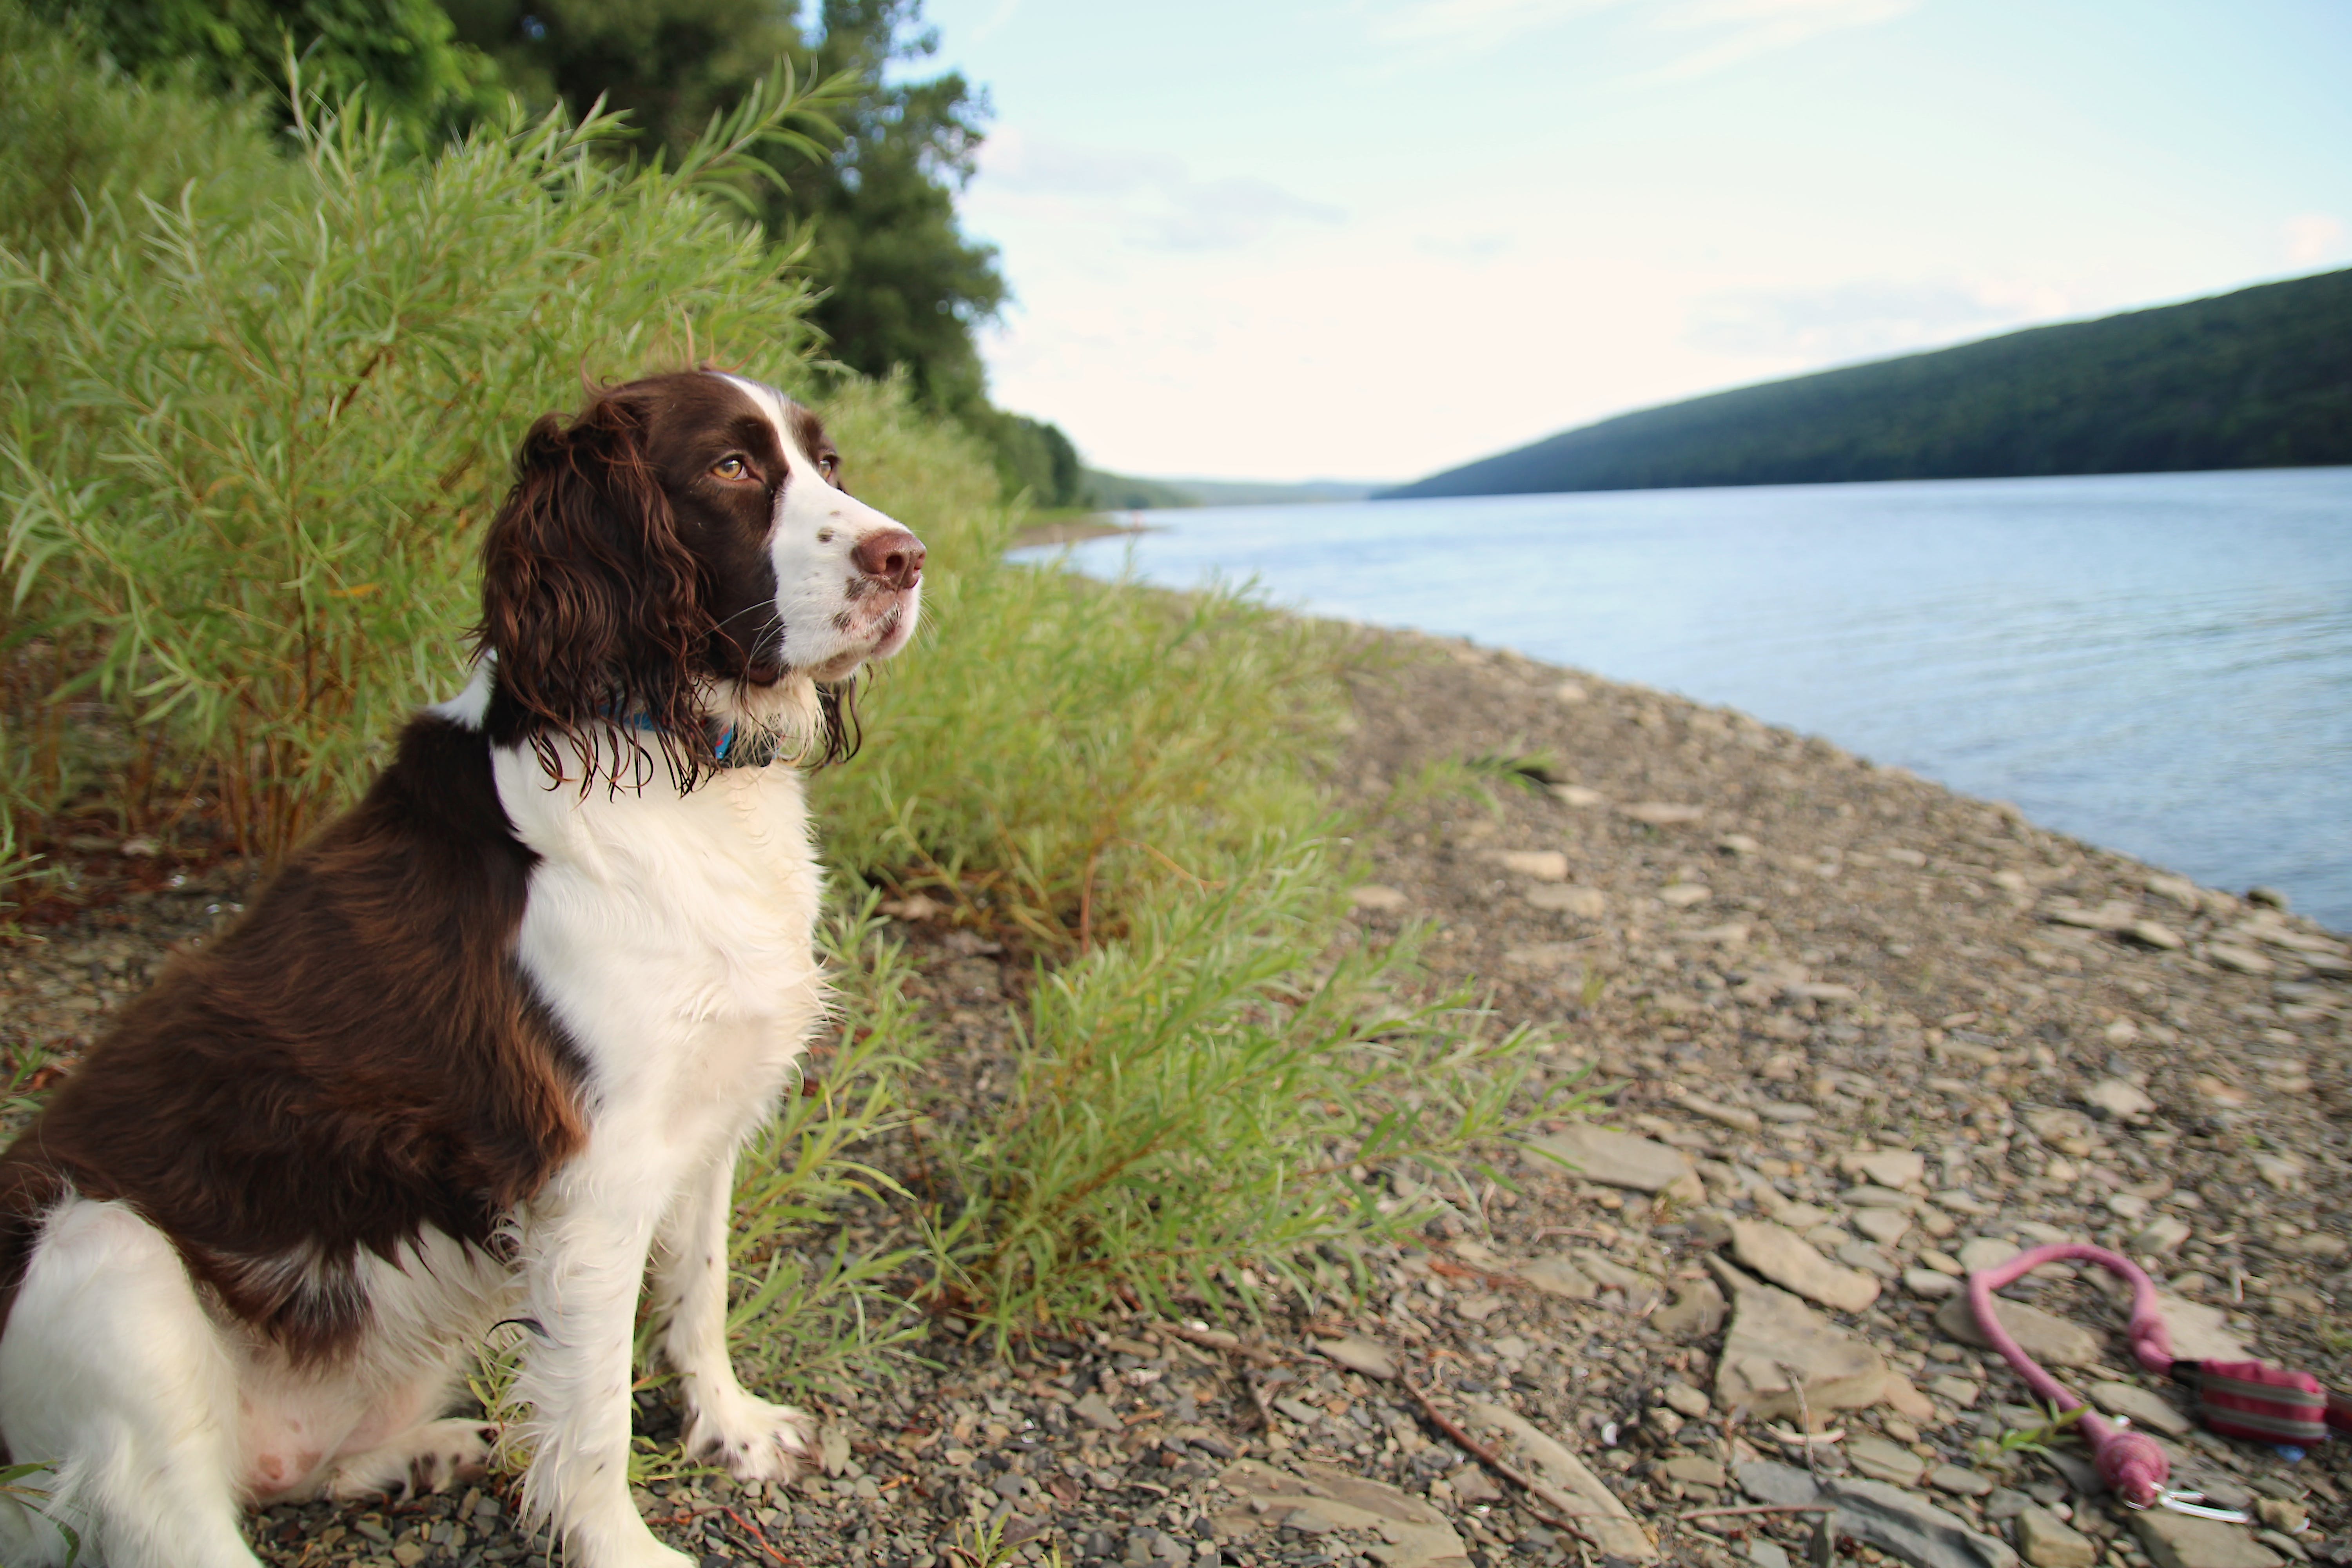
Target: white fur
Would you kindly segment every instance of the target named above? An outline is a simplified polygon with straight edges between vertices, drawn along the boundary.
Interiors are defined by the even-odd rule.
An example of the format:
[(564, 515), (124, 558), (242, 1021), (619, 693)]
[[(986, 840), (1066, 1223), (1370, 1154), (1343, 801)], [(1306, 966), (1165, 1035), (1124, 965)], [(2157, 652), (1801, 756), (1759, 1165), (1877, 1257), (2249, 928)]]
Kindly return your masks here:
[[(198, 1290), (168, 1238), (125, 1205), (70, 1196), (48, 1216), (0, 1344), (0, 1416), (13, 1458), (53, 1461), (39, 1513), (0, 1498), (0, 1563), (63, 1563), (62, 1521), (81, 1533), (80, 1563), (119, 1568), (256, 1568), (238, 1529), (242, 1503), (443, 1482), (483, 1455), (480, 1428), (439, 1418), (475, 1346), (497, 1321), (529, 1320), (517, 1391), (530, 1411), (516, 1436), (532, 1450), (523, 1497), (531, 1517), (554, 1523), (578, 1568), (676, 1568), (691, 1561), (657, 1542), (631, 1503), (626, 1484), (634, 1314), (650, 1268), (665, 1357), (682, 1377), (688, 1443), (746, 1479), (788, 1478), (813, 1435), (808, 1418), (744, 1392), (728, 1362), (725, 1329), (729, 1211), (736, 1154), (772, 1108), (826, 1003), (812, 939), (821, 892), (800, 777), (787, 763), (721, 772), (687, 795), (653, 769), (635, 791), (551, 786), (527, 746), (493, 754), (498, 794), (520, 838), (537, 854), (516, 955), (584, 1058), (586, 1144), (508, 1225), (511, 1266), (431, 1232), (394, 1264), (365, 1257), (359, 1272), (373, 1317), (358, 1352), (324, 1368), (298, 1370)], [(892, 521), (830, 487), (792, 440), (782, 405), (767, 388), (739, 382), (775, 420), (793, 465), (771, 544), (793, 676), (763, 691), (718, 685), (708, 697), (713, 713), (804, 735), (816, 720), (812, 678), (838, 679), (904, 645), (918, 615), (917, 594), (860, 593), (850, 551)], [(478, 729), (488, 706), (491, 669), (434, 711)], [(605, 738), (616, 757), (633, 749), (618, 731)]]

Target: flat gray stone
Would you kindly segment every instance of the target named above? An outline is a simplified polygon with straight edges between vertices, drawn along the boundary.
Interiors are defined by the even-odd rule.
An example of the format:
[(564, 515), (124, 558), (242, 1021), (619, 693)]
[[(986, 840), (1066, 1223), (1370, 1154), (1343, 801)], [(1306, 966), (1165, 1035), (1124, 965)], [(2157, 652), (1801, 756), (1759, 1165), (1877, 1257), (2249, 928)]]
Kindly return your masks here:
[(1091, 1392), (1072, 1403), (1071, 1412), (1099, 1430), (1114, 1433), (1124, 1431), (1124, 1424), (1099, 1392)]
[(2156, 1109), (2156, 1101), (2138, 1087), (2123, 1079), (2105, 1078), (2093, 1084), (2084, 1094), (2084, 1101), (2109, 1118), (2120, 1121), (2147, 1114)]
[(1547, 1258), (1535, 1260), (1516, 1270), (1516, 1277), (1530, 1286), (1548, 1294), (1573, 1300), (1591, 1300), (1597, 1293), (1598, 1288), (1594, 1280), (1564, 1258)]
[(1382, 1345), (1361, 1336), (1349, 1334), (1314, 1342), (1314, 1348), (1324, 1356), (1344, 1367), (1385, 1381), (1392, 1381), (1399, 1375), (1400, 1366), (1392, 1353)]
[[(2029, 1355), (2045, 1366), (2089, 1367), (2100, 1364), (2105, 1342), (2100, 1335), (2075, 1323), (2018, 1302), (1994, 1298), (1994, 1310), (2003, 1328)], [(1990, 1342), (1978, 1324), (1968, 1298), (1959, 1297), (1947, 1302), (1935, 1315), (1936, 1326), (1948, 1336), (1969, 1345), (1989, 1349)]]
[(1995, 1483), (1981, 1473), (1958, 1465), (1945, 1464), (1937, 1467), (1927, 1475), (1928, 1483), (1937, 1489), (1952, 1495), (1965, 1497), (1984, 1497), (1995, 1489)]
[(1929, 1268), (1916, 1267), (1904, 1270), (1902, 1280), (1906, 1289), (1914, 1295), (1926, 1300), (1943, 1300), (1957, 1295), (1962, 1288), (1960, 1280)]
[(1703, 1201), (1704, 1189), (1688, 1157), (1667, 1145), (1643, 1137), (1580, 1122), (1563, 1131), (1529, 1140), (1530, 1147), (1564, 1163), (1572, 1173), (1601, 1184), (1649, 1194), (1670, 1192), (1689, 1196), (1690, 1201)]
[(1957, 1253), (1958, 1259), (1965, 1272), (1973, 1273), (1996, 1267), (2016, 1257), (2021, 1249), (2014, 1242), (1996, 1237), (1972, 1237), (1962, 1243)]
[(2030, 1505), (2017, 1513), (2015, 1528), (2018, 1549), (2025, 1561), (2038, 1568), (2090, 1568), (2097, 1562), (2098, 1549), (2095, 1543), (2042, 1507)]
[(1727, 1412), (1744, 1411), (1759, 1421), (1798, 1415), (1801, 1405), (1815, 1412), (1867, 1407), (1885, 1397), (1888, 1371), (1878, 1352), (1862, 1339), (1832, 1325), (1790, 1293), (1759, 1283), (1718, 1258), (1709, 1258), (1709, 1267), (1732, 1298), (1732, 1321), (1717, 1362), (1715, 1403)]
[(1742, 1491), (1758, 1503), (1786, 1507), (1802, 1507), (1814, 1502), (1819, 1491), (1818, 1484), (1804, 1469), (1774, 1461), (1751, 1461), (1737, 1465), (1733, 1470)]
[(1740, 1219), (1733, 1221), (1733, 1251), (1740, 1262), (1774, 1283), (1840, 1312), (1857, 1313), (1865, 1310), (1878, 1299), (1882, 1284), (1869, 1274), (1830, 1262), (1801, 1236), (1772, 1221)]
[(2092, 1384), (2087, 1390), (2089, 1400), (2099, 1408), (2112, 1415), (2128, 1417), (2135, 1426), (2176, 1437), (2190, 1431), (2193, 1422), (2176, 1406), (2157, 1393), (2132, 1384), (2111, 1381)]
[(1839, 1156), (1839, 1163), (1848, 1173), (1864, 1176), (1873, 1184), (1891, 1189), (1900, 1189), (1918, 1185), (1924, 1182), (1926, 1164), (1925, 1156), (1919, 1152), (1906, 1151), (1886, 1151), (1871, 1153), (1848, 1152)]
[(1615, 1494), (1565, 1446), (1507, 1407), (1472, 1400), (1467, 1407), (1474, 1419), (1500, 1433), (1506, 1451), (1560, 1496), (1564, 1510), (1591, 1532), (1592, 1543), (1605, 1553), (1634, 1562), (1651, 1562), (1658, 1558), (1656, 1542)]
[(1902, 1486), (1915, 1485), (1926, 1470), (1926, 1462), (1912, 1451), (1887, 1439), (1865, 1435), (1849, 1438), (1844, 1447), (1847, 1462), (1864, 1478)]
[(1911, 1221), (1908, 1215), (1896, 1209), (1887, 1208), (1864, 1208), (1853, 1216), (1853, 1226), (1873, 1242), (1885, 1246), (1893, 1246), (1910, 1229)]
[(2223, 1309), (2192, 1301), (2168, 1291), (2158, 1291), (2158, 1306), (2168, 1328), (2175, 1357), (2181, 1359), (2232, 1361), (2253, 1359), (2253, 1352), (2228, 1325)]
[(2131, 1513), (2130, 1521), (2143, 1546), (2159, 1568), (2276, 1568), (2284, 1560), (2242, 1527), (2156, 1508)]
[(1835, 1503), (1837, 1511), (1833, 1522), (1838, 1532), (1876, 1546), (1916, 1568), (2014, 1568), (2021, 1560), (2006, 1542), (1972, 1530), (1963, 1520), (1898, 1487), (1865, 1479), (1841, 1479), (1822, 1485), (1819, 1500)]
[(1712, 1279), (1703, 1279), (1691, 1283), (1671, 1304), (1651, 1315), (1650, 1324), (1672, 1342), (1685, 1342), (1710, 1337), (1721, 1328), (1729, 1315), (1729, 1307), (1722, 1292)]

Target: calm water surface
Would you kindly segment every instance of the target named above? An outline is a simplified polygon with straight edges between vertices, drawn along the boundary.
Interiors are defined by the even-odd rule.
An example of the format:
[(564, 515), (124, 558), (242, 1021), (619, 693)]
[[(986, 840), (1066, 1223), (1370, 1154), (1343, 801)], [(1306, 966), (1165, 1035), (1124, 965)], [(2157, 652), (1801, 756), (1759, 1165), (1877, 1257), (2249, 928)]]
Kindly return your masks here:
[(1271, 598), (1316, 613), (1458, 636), (1739, 709), (1978, 795), (2014, 801), (2038, 822), (2233, 889), (2267, 883), (2336, 929), (2352, 929), (2352, 468), (2224, 473), (1652, 491), (1154, 513), (1155, 532), (1076, 547), (1079, 568), (1176, 586), (1254, 577)]

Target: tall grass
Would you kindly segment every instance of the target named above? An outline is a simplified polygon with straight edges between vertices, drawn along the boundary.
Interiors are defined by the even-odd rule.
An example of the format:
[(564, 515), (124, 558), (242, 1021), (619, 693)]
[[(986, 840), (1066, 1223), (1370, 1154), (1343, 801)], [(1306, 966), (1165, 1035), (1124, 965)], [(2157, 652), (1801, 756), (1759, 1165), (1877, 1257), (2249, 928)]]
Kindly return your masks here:
[[(521, 426), (583, 373), (609, 375), (720, 351), (772, 381), (802, 382), (808, 294), (720, 195), (756, 143), (812, 110), (790, 90), (748, 103), (674, 169), (628, 169), (593, 154), (614, 122), (551, 117), (485, 129), (425, 163), (403, 160), (394, 132), (359, 110), (297, 121), (291, 158), (217, 122), (179, 189), (160, 195), (106, 168), (76, 184), (83, 220), (59, 235), (53, 177), (20, 179), (27, 206), (1, 212), (0, 501), (8, 510), (9, 652), (52, 670), (32, 710), (9, 716), (28, 744), (35, 797), (60, 798), (72, 778), (58, 703), (82, 695), (117, 710), (137, 748), (115, 783), (130, 826), (159, 809), (153, 781), (207, 773), (238, 847), (275, 858), (350, 796), (405, 712), (457, 683), (478, 527), (500, 493)], [(94, 120), (168, 125), (194, 114), (183, 99), (83, 68), (72, 93), (100, 107)], [(82, 138), (120, 162), (152, 140), (127, 131)], [(206, 195), (215, 172), (245, 193), (232, 210)]]

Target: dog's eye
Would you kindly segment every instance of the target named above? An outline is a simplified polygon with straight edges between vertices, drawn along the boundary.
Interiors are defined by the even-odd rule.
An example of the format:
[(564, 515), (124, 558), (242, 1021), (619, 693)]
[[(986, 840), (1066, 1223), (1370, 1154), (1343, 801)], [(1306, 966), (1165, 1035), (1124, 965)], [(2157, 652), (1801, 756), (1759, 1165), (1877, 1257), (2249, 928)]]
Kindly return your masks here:
[(818, 457), (817, 465), (822, 476), (829, 479), (836, 475), (839, 466), (838, 458), (829, 453)]
[(712, 471), (716, 476), (725, 479), (740, 479), (748, 476), (749, 469), (742, 458), (730, 456), (715, 466)]

